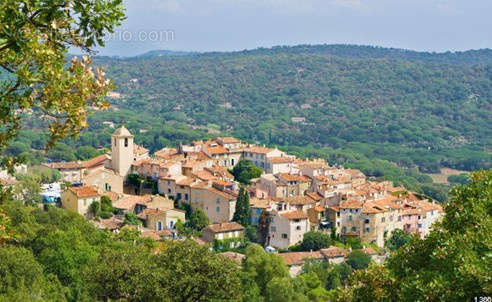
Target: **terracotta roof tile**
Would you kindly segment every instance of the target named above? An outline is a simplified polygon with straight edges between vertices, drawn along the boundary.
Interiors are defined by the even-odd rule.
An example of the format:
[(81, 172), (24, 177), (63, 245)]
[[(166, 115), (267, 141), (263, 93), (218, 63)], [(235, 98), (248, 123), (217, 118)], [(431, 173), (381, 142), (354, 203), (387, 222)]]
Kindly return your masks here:
[(69, 190), (73, 193), (79, 198), (93, 197), (101, 195), (98, 192), (97, 188), (93, 186), (82, 186), (80, 187), (71, 187)]
[(224, 223), (212, 224), (206, 227), (206, 229), (208, 229), (215, 233), (229, 232), (234, 231), (239, 231), (244, 230), (244, 227), (236, 222), (228, 222)]
[(301, 219), (308, 219), (308, 215), (300, 211), (290, 211), (292, 212), (288, 212), (280, 213), (281, 216), (290, 220)]
[(349, 253), (348, 251), (334, 246), (330, 246), (329, 248), (323, 249), (320, 250), (321, 254), (326, 258), (333, 258), (340, 257), (344, 257)]
[(215, 146), (213, 147), (207, 147), (207, 149), (212, 155), (219, 154), (225, 154), (229, 152), (227, 149), (222, 146)]
[(321, 201), (323, 198), (323, 196), (317, 192), (310, 192), (306, 193), (306, 196), (316, 201)]
[(277, 255), (284, 259), (285, 264), (289, 265), (300, 265), (304, 264), (305, 259), (323, 259), (324, 257), (321, 253), (320, 251), (314, 251), (310, 252), (296, 252), (280, 253)]

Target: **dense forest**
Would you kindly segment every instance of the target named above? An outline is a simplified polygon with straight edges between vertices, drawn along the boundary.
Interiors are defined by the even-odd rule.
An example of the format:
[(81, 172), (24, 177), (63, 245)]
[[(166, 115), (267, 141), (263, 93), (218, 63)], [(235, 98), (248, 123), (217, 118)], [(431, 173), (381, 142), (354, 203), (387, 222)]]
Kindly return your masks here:
[[(83, 159), (96, 153), (86, 147), (98, 148), (107, 147), (112, 130), (108, 122), (118, 125), (123, 123), (136, 134), (136, 141), (153, 151), (173, 144), (225, 134), (233, 135), (247, 141), (278, 146), (299, 156), (319, 156), (328, 159), (330, 163), (359, 168), (369, 176), (391, 179), (412, 189), (442, 200), (448, 188), (434, 183), (425, 173), (437, 173), (442, 166), (468, 171), (491, 167), (492, 123), (492, 54), (490, 50), (482, 50), (451, 53), (426, 53), (366, 46), (336, 45), (309, 46), (305, 45), (225, 53), (196, 53), (156, 51), (132, 58), (95, 57), (95, 64), (105, 67), (108, 77), (113, 80), (120, 95), (108, 100), (112, 103), (109, 111), (97, 111), (89, 117), (90, 128), (82, 133), (79, 140), (66, 140), (47, 155), (51, 160), (68, 160)], [(45, 119), (29, 118), (18, 141), (10, 146), (6, 153), (15, 155), (23, 153), (34, 161), (31, 149), (40, 150), (46, 138), (35, 130), (42, 128)]]
[[(467, 65), (463, 62), (488, 62), (484, 57), (491, 56), (489, 50), (464, 54), (432, 55), (419, 55), (389, 49), (342, 46), (300, 46), (231, 53), (216, 53), (182, 56), (117, 59), (101, 58), (95, 62), (104, 66), (123, 96), (116, 105), (126, 109), (138, 109), (139, 113), (169, 121), (185, 122), (197, 127), (203, 127), (230, 133), (239, 137), (271, 145), (289, 145), (340, 148), (348, 148), (372, 158), (383, 158), (406, 167), (418, 166), (424, 172), (437, 172), (441, 166), (469, 170), (490, 166), (491, 129), (489, 125), (491, 119), (492, 65)], [(457, 64), (450, 64), (454, 56)]]

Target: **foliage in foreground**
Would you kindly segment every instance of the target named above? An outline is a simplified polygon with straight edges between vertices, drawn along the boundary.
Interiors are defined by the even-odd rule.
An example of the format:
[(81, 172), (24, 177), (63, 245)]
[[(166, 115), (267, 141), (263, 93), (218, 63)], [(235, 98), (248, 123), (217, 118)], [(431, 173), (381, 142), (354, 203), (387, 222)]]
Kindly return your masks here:
[[(241, 296), (239, 269), (236, 264), (210, 251), (207, 246), (200, 246), (191, 241), (177, 242), (167, 242), (161, 245), (151, 244), (144, 240), (136, 240), (140, 235), (124, 231), (116, 236), (108, 232), (99, 231), (81, 216), (61, 209), (50, 207), (47, 212), (35, 207), (25, 206), (16, 201), (3, 200), (0, 209), (0, 275), (3, 281), (0, 285), (0, 301), (28, 301), (36, 298), (55, 301), (100, 301), (111, 299), (125, 301), (208, 301), (212, 299), (216, 301), (238, 301)], [(151, 251), (148, 246), (155, 246)]]

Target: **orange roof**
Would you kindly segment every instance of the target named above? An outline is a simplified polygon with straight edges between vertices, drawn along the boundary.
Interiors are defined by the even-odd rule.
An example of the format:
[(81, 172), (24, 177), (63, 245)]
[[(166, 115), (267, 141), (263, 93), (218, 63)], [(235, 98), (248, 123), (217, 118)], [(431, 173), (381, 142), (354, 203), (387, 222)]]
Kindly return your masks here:
[(268, 158), (268, 161), (273, 164), (279, 164), (288, 163), (292, 163), (293, 161), (293, 159), (289, 157), (272, 157)]
[(257, 153), (266, 154), (275, 150), (276, 149), (271, 148), (256, 146), (248, 148), (245, 151), (253, 153)]
[(97, 188), (93, 186), (82, 186), (80, 187), (71, 187), (69, 190), (73, 193), (79, 198), (83, 198), (90, 197), (99, 196), (99, 194)]
[(345, 169), (344, 171), (351, 175), (352, 178), (365, 178), (365, 176), (360, 170), (356, 169)]
[(149, 202), (153, 199), (151, 195), (145, 195), (141, 196), (137, 195), (128, 195), (113, 203), (113, 207), (117, 208), (118, 209), (129, 210), (133, 208), (136, 204), (144, 204)]
[(150, 229), (144, 229), (141, 234), (141, 237), (146, 238), (150, 238), (155, 240), (158, 241), (162, 240), (162, 237), (165, 236), (170, 236), (173, 234), (168, 230), (162, 230), (158, 231)]
[(134, 145), (134, 154), (141, 155), (149, 152), (150, 151), (142, 146), (135, 144)]
[(219, 154), (223, 154), (228, 153), (228, 150), (222, 146), (218, 146), (210, 147), (210, 146), (206, 148), (212, 155)]
[(362, 208), (362, 202), (357, 200), (348, 200), (340, 203), (339, 207), (342, 209), (357, 209)]
[(206, 170), (201, 170), (193, 173), (193, 175), (202, 180), (213, 180), (218, 179), (212, 173)]
[(82, 163), (84, 167), (89, 168), (94, 166), (103, 164), (108, 158), (109, 157), (105, 154), (98, 156), (83, 162)]
[(292, 212), (288, 212), (280, 213), (281, 216), (290, 220), (299, 219), (308, 219), (308, 215), (300, 211), (290, 211)]
[(323, 196), (317, 192), (310, 192), (306, 193), (306, 196), (316, 201), (319, 201), (323, 199)]
[(177, 185), (186, 186), (190, 186), (195, 180), (195, 179), (188, 177), (184, 177), (186, 178), (181, 179), (176, 182)]
[(242, 265), (242, 261), (245, 256), (245, 255), (238, 253), (229, 251), (219, 254), (235, 262), (240, 265), (241, 263)]
[(304, 260), (307, 259), (323, 259), (324, 257), (321, 253), (320, 251), (314, 251), (310, 252), (296, 252), (280, 253), (277, 255), (284, 259), (285, 264), (289, 265), (300, 265), (304, 264)]
[(348, 251), (334, 246), (330, 246), (329, 248), (323, 249), (320, 250), (321, 254), (326, 258), (344, 257), (349, 253)]
[(340, 211), (340, 207), (338, 206), (329, 206), (328, 209), (330, 209), (336, 212), (339, 212)]
[(237, 197), (237, 195), (234, 195), (231, 193), (219, 190), (213, 187), (207, 187), (209, 188), (205, 188), (208, 190), (229, 200), (235, 200)]
[(90, 168), (96, 166), (103, 165), (104, 163), (108, 158), (109, 157), (105, 154), (93, 158), (86, 161), (80, 161), (64, 162), (48, 163), (44, 164), (44, 165), (53, 169), (77, 169)]
[(98, 225), (103, 228), (111, 230), (115, 230), (121, 228), (119, 227), (123, 226), (123, 221), (114, 217), (112, 217), (108, 219), (103, 219), (99, 221)]
[(244, 230), (244, 227), (238, 223), (236, 222), (228, 222), (224, 223), (212, 224), (206, 227), (206, 229), (210, 230), (215, 233), (228, 232), (235, 231), (239, 231)]
[(215, 140), (219, 141), (226, 144), (237, 143), (241, 142), (240, 141), (240, 140), (234, 137), (217, 137)]
[(215, 180), (212, 182), (220, 186), (228, 186), (233, 185), (233, 183), (222, 180)]
[(319, 206), (314, 207), (314, 210), (317, 212), (324, 212), (325, 210), (325, 208), (321, 206), (317, 205)]
[(308, 177), (303, 175), (292, 174), (286, 173), (279, 173), (278, 176), (283, 179), (287, 181), (297, 181), (306, 182), (312, 180)]
[(119, 198), (119, 194), (114, 192), (108, 191), (110, 192), (104, 192), (100, 195), (108, 197), (111, 201), (115, 201)]
[(282, 198), (280, 199), (292, 205), (304, 205), (316, 203), (316, 201), (306, 196), (294, 196), (290, 197)]

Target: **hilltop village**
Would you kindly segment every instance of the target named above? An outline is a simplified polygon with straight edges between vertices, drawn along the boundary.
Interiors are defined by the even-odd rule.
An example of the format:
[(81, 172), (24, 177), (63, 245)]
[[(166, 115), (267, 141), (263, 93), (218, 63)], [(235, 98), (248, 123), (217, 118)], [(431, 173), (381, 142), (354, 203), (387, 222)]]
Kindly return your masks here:
[[(74, 185), (61, 193), (61, 206), (91, 219), (98, 227), (116, 232), (123, 227), (123, 216), (128, 213), (134, 213), (142, 223), (139, 229), (142, 235), (158, 240), (178, 238), (177, 225), (186, 221), (186, 208), (192, 211), (203, 210), (211, 224), (205, 227), (200, 238), (194, 239), (201, 243), (215, 243), (223, 241), (231, 248), (239, 246), (245, 232), (244, 226), (233, 220), (241, 185), (249, 197), (249, 225), (256, 227), (258, 242), (271, 249), (285, 250), (301, 242), (306, 232), (317, 231), (335, 234), (339, 238), (360, 238), (362, 242), (382, 248), (386, 240), (396, 228), (423, 237), (429, 233), (431, 225), (442, 217), (443, 213), (441, 206), (401, 187), (396, 187), (389, 181), (379, 182), (368, 180), (360, 170), (330, 166), (324, 159), (300, 159), (275, 148), (248, 144), (233, 137), (219, 137), (206, 141), (195, 141), (187, 145), (180, 144), (175, 148), (164, 148), (152, 154), (145, 148), (134, 143), (134, 136), (123, 126), (115, 131), (111, 139), (111, 152), (86, 161), (47, 163), (43, 165), (61, 172), (63, 180)], [(247, 185), (242, 185), (235, 181), (230, 171), (244, 159), (262, 169), (262, 174)], [(334, 246), (316, 253), (284, 253), (287, 264), (295, 264), (305, 257), (342, 257), (348, 252)], [(117, 210), (115, 216), (92, 220), (91, 203), (111, 200), (113, 208)]]

